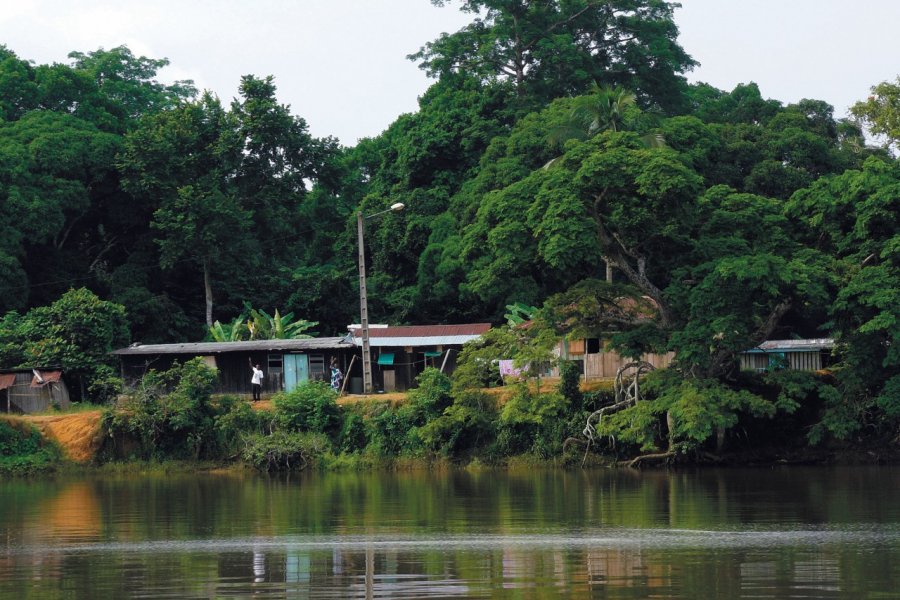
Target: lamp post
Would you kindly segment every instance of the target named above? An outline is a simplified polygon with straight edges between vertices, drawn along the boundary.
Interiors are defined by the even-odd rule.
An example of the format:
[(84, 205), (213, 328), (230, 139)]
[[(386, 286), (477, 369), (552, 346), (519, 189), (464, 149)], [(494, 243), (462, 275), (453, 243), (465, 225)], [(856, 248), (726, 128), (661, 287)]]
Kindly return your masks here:
[(364, 241), (364, 220), (390, 212), (396, 212), (404, 209), (405, 205), (399, 202), (393, 204), (387, 209), (370, 215), (364, 216), (361, 211), (357, 211), (359, 282), (360, 304), (362, 339), (362, 351), (363, 385), (365, 394), (371, 394), (373, 389), (370, 346), (369, 341), (369, 325), (367, 305), (366, 276)]

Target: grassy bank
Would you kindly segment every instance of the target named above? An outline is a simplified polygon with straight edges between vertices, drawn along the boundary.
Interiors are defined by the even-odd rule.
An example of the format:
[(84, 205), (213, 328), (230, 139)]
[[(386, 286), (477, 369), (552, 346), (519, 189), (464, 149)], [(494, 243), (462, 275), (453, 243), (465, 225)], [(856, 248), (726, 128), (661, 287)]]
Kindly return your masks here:
[(9, 475), (25, 475), (53, 470), (59, 466), (62, 460), (62, 454), (58, 445), (44, 437), (35, 426), (17, 419), (0, 416), (0, 474)]

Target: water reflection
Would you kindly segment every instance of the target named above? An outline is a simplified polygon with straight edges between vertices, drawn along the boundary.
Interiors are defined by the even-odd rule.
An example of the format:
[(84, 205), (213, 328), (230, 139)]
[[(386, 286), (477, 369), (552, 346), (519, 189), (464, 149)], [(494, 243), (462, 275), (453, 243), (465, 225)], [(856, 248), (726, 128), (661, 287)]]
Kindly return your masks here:
[(537, 598), (562, 596), (590, 598), (853, 597), (893, 592), (900, 573), (900, 469), (858, 468), (635, 473), (619, 471), (330, 474), (285, 478), (226, 475), (0, 481), (0, 596), (53, 598), (102, 596), (161, 597), (235, 597), (251, 595), (287, 597), (488, 597)]

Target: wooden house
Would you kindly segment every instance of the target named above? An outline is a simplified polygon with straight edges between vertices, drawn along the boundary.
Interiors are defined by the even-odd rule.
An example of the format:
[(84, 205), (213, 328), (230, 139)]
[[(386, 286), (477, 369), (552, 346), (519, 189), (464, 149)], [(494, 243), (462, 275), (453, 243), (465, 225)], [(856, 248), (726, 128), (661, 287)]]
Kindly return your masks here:
[(250, 362), (259, 365), (264, 374), (263, 395), (270, 395), (282, 390), (290, 391), (303, 382), (311, 380), (328, 381), (330, 360), (335, 359), (341, 371), (346, 372), (353, 354), (358, 353), (356, 346), (345, 337), (267, 340), (170, 344), (135, 344), (112, 352), (120, 358), (121, 373), (127, 384), (132, 385), (151, 369), (160, 371), (169, 369), (177, 361), (182, 363), (199, 356), (210, 366), (218, 370), (216, 393), (248, 395), (252, 394)]
[(782, 340), (773, 340), (767, 341), (752, 349), (739, 354), (740, 369), (745, 370), (764, 371), (774, 368), (785, 368), (793, 370), (812, 371), (817, 371), (828, 365), (831, 350), (834, 346), (834, 340), (829, 338), (818, 339)]
[[(466, 342), (478, 339), (491, 328), (490, 323), (474, 323), (470, 324), (410, 326), (369, 325), (369, 337), (375, 389), (387, 392), (408, 390), (415, 387), (415, 378), (427, 367), (438, 368), (448, 375), (454, 371), (459, 351)], [(351, 375), (349, 393), (362, 393), (362, 370), (358, 360)], [(353, 343), (358, 347), (362, 346), (361, 329), (358, 325), (350, 325)]]
[[(558, 357), (564, 360), (571, 360), (580, 364), (584, 379), (610, 378), (615, 377), (618, 369), (628, 363), (633, 362), (631, 358), (624, 357), (609, 349), (604, 341), (598, 338), (588, 338), (584, 339), (561, 340), (557, 346), (555, 352)], [(658, 368), (666, 368), (674, 359), (674, 353), (670, 352), (663, 354), (643, 354), (640, 359)], [(559, 376), (558, 369), (553, 369), (552, 375)]]
[(32, 413), (44, 411), (54, 407), (64, 410), (70, 406), (70, 397), (60, 369), (46, 368), (36, 368), (34, 369), (20, 369), (0, 370), (0, 411), (7, 413)]

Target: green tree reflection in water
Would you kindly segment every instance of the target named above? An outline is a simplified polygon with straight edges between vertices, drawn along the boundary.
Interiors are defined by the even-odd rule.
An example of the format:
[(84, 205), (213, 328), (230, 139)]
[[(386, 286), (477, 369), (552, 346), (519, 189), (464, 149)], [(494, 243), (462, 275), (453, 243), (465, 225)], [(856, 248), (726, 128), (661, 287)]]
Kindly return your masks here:
[(852, 597), (887, 593), (900, 587), (899, 469), (889, 468), (791, 469), (684, 472), (542, 471), (328, 473), (288, 478), (206, 474), (7, 481), (0, 484), (0, 527), (5, 545), (0, 558), (0, 595), (26, 598), (119, 597), (145, 594), (157, 597), (222, 597), (254, 594), (307, 597), (372, 597), (377, 596), (543, 598), (548, 597), (643, 598), (790, 597)]

